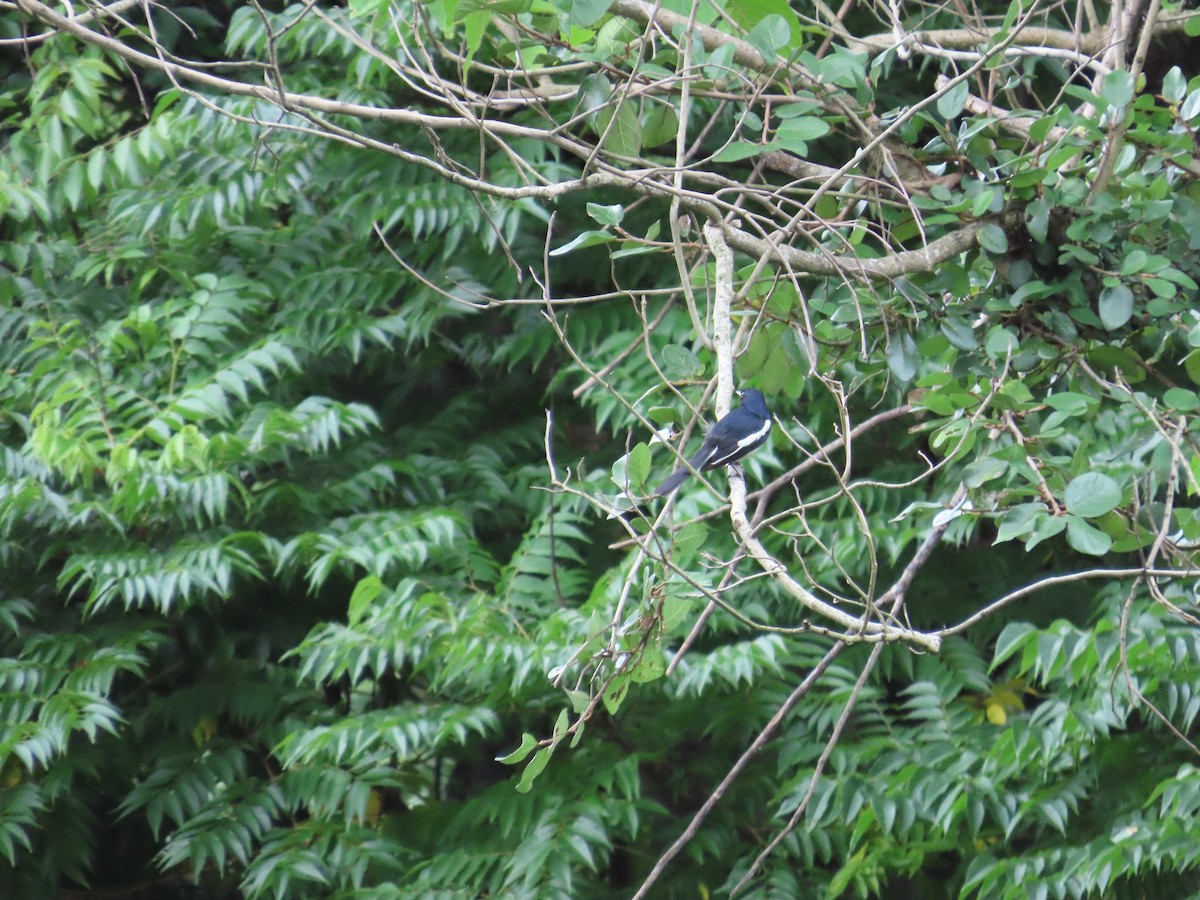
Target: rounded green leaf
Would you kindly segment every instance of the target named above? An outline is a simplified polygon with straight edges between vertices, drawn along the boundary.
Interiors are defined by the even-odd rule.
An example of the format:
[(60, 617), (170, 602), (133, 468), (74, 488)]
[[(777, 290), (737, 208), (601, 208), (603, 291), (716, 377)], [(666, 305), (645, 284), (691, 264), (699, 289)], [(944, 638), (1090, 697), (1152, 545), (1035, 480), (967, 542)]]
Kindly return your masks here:
[(1126, 276), (1138, 273), (1145, 269), (1149, 260), (1149, 256), (1145, 251), (1140, 248), (1134, 248), (1124, 257), (1121, 267), (1121, 274)]
[(1133, 77), (1128, 71), (1118, 70), (1109, 73), (1104, 77), (1101, 92), (1101, 96), (1114, 106), (1124, 106), (1132, 100), (1134, 93), (1134, 86)]
[(656, 104), (646, 115), (643, 122), (642, 139), (644, 147), (654, 147), (674, 141), (678, 132), (679, 120), (675, 107), (670, 104)]
[(665, 655), (659, 646), (655, 645), (646, 649), (637, 663), (630, 673), (631, 680), (636, 683), (646, 683), (656, 680), (665, 674), (667, 663)]
[(746, 36), (746, 40), (767, 58), (772, 57), (777, 50), (786, 46), (791, 41), (791, 29), (784, 17), (778, 14), (769, 14), (761, 19), (750, 31)]
[(627, 476), (631, 485), (638, 487), (644, 484), (649, 473), (651, 464), (651, 456), (648, 446), (644, 443), (639, 443), (630, 450), (627, 468)]
[(970, 488), (978, 488), (988, 481), (1001, 476), (1007, 471), (1009, 465), (1006, 461), (992, 457), (984, 457), (973, 462), (966, 467), (963, 472), (963, 483)]
[(1163, 78), (1162, 91), (1164, 99), (1171, 103), (1177, 103), (1184, 98), (1187, 88), (1187, 82), (1178, 66), (1173, 66)]
[(1041, 517), (1047, 516), (1044, 506), (1039, 503), (1025, 503), (1013, 507), (1005, 512), (1000, 522), (994, 543), (1002, 543), (1027, 534), (1036, 527)]
[(964, 79), (952, 87), (940, 96), (937, 101), (937, 109), (939, 114), (947, 120), (955, 118), (962, 110), (965, 105), (969, 92), (969, 83)]
[(1008, 329), (1001, 326), (995, 326), (989, 331), (985, 344), (986, 354), (995, 359), (1002, 359), (1015, 354), (1018, 349), (1018, 341), (1016, 335)]
[(1031, 236), (1036, 241), (1043, 243), (1047, 240), (1050, 204), (1045, 200), (1039, 199), (1030, 203), (1026, 208), (1026, 226)]
[(1112, 539), (1106, 534), (1088, 523), (1082, 519), (1072, 516), (1067, 519), (1067, 540), (1069, 545), (1078, 552), (1088, 555), (1101, 556), (1108, 552), (1112, 545)]
[(1133, 312), (1133, 295), (1130, 289), (1122, 283), (1114, 287), (1105, 289), (1100, 296), (1098, 306), (1099, 315), (1102, 323), (1107, 330), (1114, 330), (1122, 327), (1131, 319)]
[(1008, 250), (1008, 243), (1006, 234), (1000, 226), (993, 223), (987, 223), (980, 228), (978, 234), (978, 242), (983, 249), (995, 255), (1005, 255)]
[(1100, 516), (1116, 508), (1121, 503), (1122, 493), (1117, 482), (1109, 476), (1096, 472), (1087, 472), (1073, 479), (1067, 487), (1063, 498), (1068, 510), (1075, 515), (1087, 518)]
[(1176, 387), (1168, 389), (1164, 394), (1163, 400), (1171, 408), (1184, 411), (1193, 411), (1200, 407), (1200, 399), (1195, 392), (1183, 388)]
[(1188, 354), (1183, 361), (1185, 371), (1193, 383), (1200, 385), (1200, 348)]
[(570, 5), (570, 23), (578, 27), (586, 28), (599, 20), (608, 10), (612, 0), (574, 0)]
[(625, 211), (621, 204), (606, 205), (590, 202), (586, 204), (586, 212), (593, 219), (602, 225), (609, 226), (615, 226), (621, 223)]
[(1026, 537), (1025, 546), (1027, 552), (1042, 542), (1061, 533), (1067, 524), (1064, 517), (1058, 517), (1047, 514), (1039, 519), (1033, 529)]
[(703, 367), (701, 360), (690, 349), (677, 344), (667, 344), (661, 352), (661, 363), (664, 373), (669, 378), (675, 381), (682, 380), (693, 376), (700, 372)]
[(693, 559), (703, 547), (708, 537), (709, 529), (703, 521), (693, 521), (680, 529), (675, 535), (673, 544), (677, 563), (682, 563)]
[(735, 162), (755, 156), (772, 149), (776, 149), (780, 146), (775, 142), (764, 144), (754, 143), (746, 141), (737, 141), (721, 149), (712, 159), (716, 162)]
[(604, 136), (604, 149), (614, 154), (631, 158), (639, 156), (641, 146), (641, 128), (637, 111), (632, 104), (626, 102), (619, 105), (614, 113), (611, 107), (605, 109), (599, 114), (597, 131)]
[(613, 679), (604, 691), (602, 696), (603, 704), (610, 714), (615, 715), (628, 692), (631, 678), (628, 674), (620, 674)]
[(1188, 121), (1200, 115), (1200, 87), (1190, 93), (1184, 101), (1180, 108), (1180, 115), (1183, 120)]
[(898, 381), (905, 382), (910, 382), (915, 376), (921, 361), (921, 357), (915, 342), (909, 334), (905, 333), (891, 343), (886, 352), (888, 366)]
[(942, 332), (953, 346), (959, 349), (969, 351), (975, 350), (978, 344), (971, 326), (963, 319), (946, 319), (939, 323)]
[(777, 137), (795, 139), (801, 141), (809, 141), (823, 136), (830, 131), (830, 126), (821, 118), (814, 116), (803, 116), (785, 120), (777, 130)]

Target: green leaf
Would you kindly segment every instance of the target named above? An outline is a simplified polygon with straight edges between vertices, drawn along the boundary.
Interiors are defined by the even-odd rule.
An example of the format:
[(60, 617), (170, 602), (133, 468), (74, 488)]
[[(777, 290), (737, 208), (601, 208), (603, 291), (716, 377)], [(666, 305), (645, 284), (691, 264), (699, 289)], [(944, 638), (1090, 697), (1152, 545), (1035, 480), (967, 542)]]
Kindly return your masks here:
[(1127, 324), (1133, 315), (1133, 295), (1130, 289), (1122, 283), (1101, 292), (1098, 303), (1098, 310), (1101, 322), (1109, 330), (1116, 330)]
[(1138, 383), (1146, 379), (1146, 368), (1138, 354), (1126, 346), (1101, 345), (1088, 350), (1087, 357), (1092, 366), (1107, 370), (1119, 371), (1124, 378), (1132, 384)]
[(569, 711), (564, 708), (560, 712), (557, 718), (553, 729), (552, 736), (556, 743), (564, 736), (568, 729), (570, 724)]
[(656, 644), (645, 650), (630, 674), (631, 681), (635, 683), (648, 683), (660, 678), (665, 674), (667, 665), (666, 657), (660, 647)]
[(1007, 237), (1003, 229), (994, 223), (986, 223), (979, 228), (978, 235), (978, 242), (983, 249), (995, 255), (1005, 255), (1008, 251), (1008, 244)]
[(996, 359), (1003, 359), (1014, 355), (1018, 350), (1019, 346), (1016, 335), (1009, 329), (999, 325), (991, 327), (985, 341), (985, 349), (989, 357)]
[(1178, 66), (1172, 66), (1163, 78), (1162, 91), (1164, 99), (1171, 103), (1178, 103), (1186, 96), (1187, 82)]
[(716, 162), (735, 162), (756, 156), (766, 151), (780, 149), (782, 145), (775, 141), (765, 144), (755, 143), (738, 140), (722, 148), (712, 159)]
[(1026, 224), (1031, 237), (1039, 243), (1043, 243), (1047, 240), (1048, 231), (1050, 206), (1043, 198), (1030, 202), (1026, 208)]
[(980, 487), (986, 482), (1002, 476), (1008, 469), (1008, 462), (994, 457), (986, 457), (975, 461), (964, 468), (962, 475), (963, 483), (969, 488), (975, 489)]
[(694, 598), (674, 594), (670, 594), (664, 598), (662, 610), (662, 627), (664, 633), (669, 634), (675, 630), (686, 618), (695, 604)]
[(959, 319), (943, 319), (939, 324), (940, 329), (953, 346), (961, 350), (972, 351), (978, 348), (978, 341), (971, 326), (966, 321)]
[(1122, 69), (1108, 73), (1104, 77), (1102, 83), (1101, 96), (1114, 106), (1124, 106), (1132, 101), (1134, 94), (1134, 84), (1132, 74)]
[(1149, 256), (1146, 251), (1140, 248), (1133, 248), (1127, 253), (1122, 262), (1120, 271), (1123, 276), (1128, 276), (1136, 274), (1144, 270), (1149, 260)]
[(463, 22), (469, 14), (480, 13), (486, 14), (489, 19), (498, 15), (517, 15), (529, 11), (532, 6), (532, 0), (458, 0), (454, 14), (454, 22)]
[(889, 369), (899, 382), (906, 383), (911, 382), (915, 377), (921, 362), (921, 355), (913, 338), (907, 333), (902, 333), (892, 340), (887, 350), (887, 361)]
[(1030, 551), (1040, 543), (1061, 533), (1067, 525), (1067, 517), (1047, 515), (1040, 517), (1031, 532), (1026, 536), (1025, 547), (1026, 552)]
[(636, 28), (631, 20), (619, 15), (614, 15), (605, 20), (597, 32), (595, 40), (596, 51), (606, 56), (624, 56), (637, 40), (640, 34), (640, 30)]
[(956, 84), (938, 98), (937, 103), (938, 112), (945, 120), (951, 120), (958, 116), (964, 107), (969, 93), (969, 82), (965, 79)]
[(539, 750), (526, 766), (515, 789), (518, 793), (527, 793), (531, 790), (534, 780), (546, 767), (555, 747), (551, 746)]
[(998, 41), (1003, 39), (1011, 29), (1016, 22), (1021, 13), (1028, 7), (1027, 0), (1012, 0), (1008, 7), (1007, 11), (999, 32), (995, 38)]
[(565, 255), (575, 250), (606, 243), (618, 240), (611, 232), (592, 230), (583, 232), (567, 243), (550, 251), (548, 255), (552, 257)]
[(777, 15), (785, 19), (789, 25), (789, 40), (792, 45), (797, 45), (803, 37), (803, 29), (796, 14), (785, 0), (728, 0), (723, 9), (741, 29), (748, 31), (770, 15)]
[(635, 491), (645, 484), (651, 468), (651, 453), (646, 443), (638, 443), (630, 450), (627, 466), (627, 476), (631, 486)]
[(677, 564), (685, 565), (693, 559), (704, 546), (709, 537), (709, 529), (703, 521), (693, 521), (677, 531), (674, 536), (672, 547)]
[(384, 584), (375, 574), (363, 578), (358, 581), (352, 593), (348, 609), (348, 622), (352, 628), (358, 625), (367, 609), (371, 604), (384, 590)]
[(773, 13), (764, 17), (754, 25), (746, 36), (746, 41), (761, 52), (765, 59), (772, 59), (778, 50), (787, 46), (791, 39), (791, 29), (786, 19), (781, 15)]
[(496, 757), (496, 761), (503, 764), (514, 765), (523, 761), (533, 750), (538, 744), (538, 740), (532, 735), (528, 733), (524, 733), (519, 747), (513, 751), (506, 755)]
[(1108, 552), (1112, 545), (1112, 540), (1108, 535), (1081, 519), (1074, 516), (1067, 516), (1067, 540), (1069, 545), (1078, 552), (1093, 556), (1101, 556)]
[(1164, 402), (1171, 408), (1187, 412), (1191, 412), (1200, 408), (1200, 399), (1196, 392), (1177, 387), (1167, 389), (1163, 396)]
[(1122, 495), (1120, 487), (1115, 480), (1108, 476), (1097, 472), (1087, 472), (1073, 479), (1068, 485), (1063, 496), (1066, 507), (1073, 514), (1086, 518), (1096, 518), (1114, 509), (1121, 503)]
[[(1180, 107), (1180, 117), (1186, 122), (1190, 122), (1194, 119), (1200, 116), (1200, 88), (1197, 88), (1188, 95)], [(1199, 17), (1194, 17), (1188, 21), (1196, 21)]]
[(612, 106), (604, 108), (598, 115), (597, 126), (598, 133), (605, 136), (603, 146), (605, 150), (618, 156), (637, 158), (641, 150), (641, 130), (637, 112), (633, 103), (626, 99), (619, 102), (615, 112)]
[(608, 101), (613, 91), (612, 84), (603, 73), (594, 73), (581, 80), (573, 115), (589, 115), (595, 129), (600, 110)]
[(572, 26), (580, 28), (587, 28), (596, 22), (608, 12), (612, 0), (571, 0), (569, 21)]
[(1094, 253), (1080, 246), (1073, 244), (1061, 245), (1060, 261), (1070, 266), (1072, 260), (1076, 260), (1088, 266), (1095, 266), (1099, 264), (1100, 258)]
[(489, 24), (491, 23), (493, 16), (491, 12), (472, 12), (464, 16), (464, 34), (468, 50), (466, 62), (468, 68), (482, 44), (483, 37)]
[[(978, 218), (984, 216), (1001, 200), (999, 191), (988, 188), (984, 188), (974, 195), (971, 201), (971, 216)], [(1005, 236), (1005, 248), (1007, 248), (1007, 240)], [(990, 240), (990, 236), (984, 240)]]
[(601, 225), (608, 226), (615, 226), (620, 224), (624, 215), (624, 208), (621, 204), (604, 205), (590, 202), (586, 204), (587, 214)]
[(654, 103), (650, 108), (645, 117), (642, 127), (642, 140), (645, 147), (650, 148), (674, 142), (678, 133), (679, 124), (678, 113), (673, 105), (666, 103)]
[(665, 375), (673, 381), (683, 381), (698, 376), (703, 370), (703, 364), (697, 355), (689, 349), (677, 344), (666, 344), (661, 351), (661, 366)]
[(802, 116), (785, 119), (776, 131), (776, 136), (782, 140), (794, 140), (805, 142), (819, 138), (829, 133), (830, 127), (824, 119), (813, 116)]
[(988, 672), (994, 672), (1004, 661), (1024, 647), (1030, 637), (1038, 631), (1033, 625), (1027, 622), (1009, 622), (1004, 628), (996, 639), (996, 648), (991, 660), (991, 664), (988, 668)]
[(82, 199), (85, 174), (85, 166), (81, 163), (76, 163), (67, 167), (62, 179), (62, 186), (65, 198), (70, 208), (74, 210), (78, 208)]
[(602, 694), (602, 702), (610, 715), (615, 715), (628, 692), (631, 681), (629, 674), (621, 674), (614, 677)]
[(1026, 503), (1010, 508), (1001, 518), (995, 543), (999, 544), (1030, 533), (1036, 526), (1040, 518), (1048, 515), (1044, 505), (1037, 503)]

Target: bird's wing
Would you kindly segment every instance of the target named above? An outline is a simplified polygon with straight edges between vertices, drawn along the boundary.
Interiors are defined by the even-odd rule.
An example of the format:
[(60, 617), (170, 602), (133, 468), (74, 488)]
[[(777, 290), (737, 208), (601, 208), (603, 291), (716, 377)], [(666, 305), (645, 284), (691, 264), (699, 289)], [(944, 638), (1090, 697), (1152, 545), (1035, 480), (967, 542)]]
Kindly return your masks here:
[(706, 468), (714, 468), (737, 460), (761, 443), (771, 429), (771, 419), (763, 420), (761, 427), (755, 431), (742, 437), (734, 442), (729, 442), (719, 447), (714, 447), (715, 451), (705, 463)]
[(704, 439), (700, 447), (689, 461), (690, 467), (698, 472), (715, 466), (711, 459), (721, 451), (721, 441), (714, 433), (710, 433)]

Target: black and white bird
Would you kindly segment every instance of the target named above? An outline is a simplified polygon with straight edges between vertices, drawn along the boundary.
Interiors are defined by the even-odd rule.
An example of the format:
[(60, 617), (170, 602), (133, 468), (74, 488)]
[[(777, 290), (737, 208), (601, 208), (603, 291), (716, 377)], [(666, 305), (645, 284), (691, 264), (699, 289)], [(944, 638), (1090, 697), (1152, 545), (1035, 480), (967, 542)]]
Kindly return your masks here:
[(765, 442), (772, 427), (771, 415), (766, 406), (764, 396), (758, 389), (749, 388), (737, 392), (742, 404), (719, 420), (705, 437), (699, 449), (688, 461), (687, 465), (678, 469), (654, 491), (654, 496), (659, 497), (669, 494), (677, 488), (695, 471), (705, 471), (736, 462)]

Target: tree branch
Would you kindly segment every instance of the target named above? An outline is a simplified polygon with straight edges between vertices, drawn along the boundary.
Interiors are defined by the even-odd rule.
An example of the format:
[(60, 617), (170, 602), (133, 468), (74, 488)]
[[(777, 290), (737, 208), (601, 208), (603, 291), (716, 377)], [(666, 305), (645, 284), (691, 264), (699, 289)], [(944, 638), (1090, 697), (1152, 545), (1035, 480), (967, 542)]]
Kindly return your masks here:
[(931, 242), (921, 249), (901, 251), (888, 256), (873, 258), (854, 257), (800, 250), (771, 240), (755, 237), (730, 225), (723, 227), (725, 239), (733, 247), (755, 257), (766, 256), (803, 273), (853, 278), (862, 281), (879, 278), (888, 279), (916, 272), (930, 271), (939, 264), (964, 252), (975, 245), (981, 222), (975, 222)]

